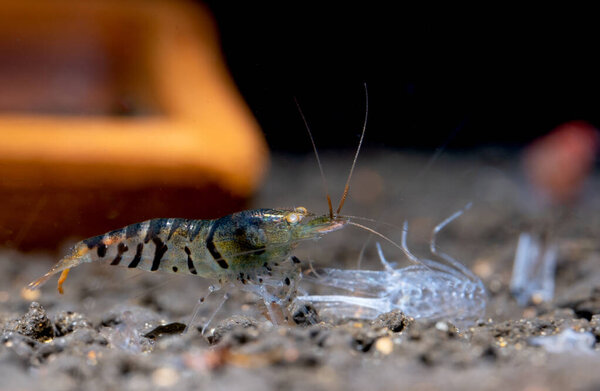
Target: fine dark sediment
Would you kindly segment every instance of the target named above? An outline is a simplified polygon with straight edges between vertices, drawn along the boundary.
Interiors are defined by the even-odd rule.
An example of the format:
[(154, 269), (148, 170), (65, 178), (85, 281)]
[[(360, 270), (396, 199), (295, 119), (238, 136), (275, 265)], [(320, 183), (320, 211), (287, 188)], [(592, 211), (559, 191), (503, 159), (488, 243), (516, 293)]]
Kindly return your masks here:
[[(27, 283), (43, 274), (56, 260), (54, 256), (0, 250), (0, 323), (3, 327), (0, 348), (0, 389), (221, 389), (246, 391), (284, 388), (292, 390), (333, 389), (355, 390), (388, 389), (418, 390), (431, 389), (545, 389), (595, 389), (599, 388), (600, 338), (600, 249), (595, 238), (600, 237), (600, 203), (596, 196), (586, 193), (564, 213), (550, 215), (529, 196), (514, 155), (488, 157), (485, 153), (468, 156), (445, 154), (422, 177), (417, 175), (430, 156), (364, 152), (359, 160), (344, 213), (372, 218), (399, 226), (409, 218), (408, 246), (420, 257), (427, 257), (431, 228), (470, 201), (474, 207), (439, 233), (438, 246), (446, 253), (451, 254), (481, 276), (489, 294), (487, 317), (466, 327), (445, 322), (416, 322), (397, 312), (385, 314), (373, 321), (353, 319), (331, 321), (308, 306), (292, 314), (297, 326), (273, 328), (263, 315), (267, 310), (250, 295), (236, 290), (202, 337), (199, 331), (221, 300), (218, 292), (207, 296), (209, 283), (194, 275), (182, 277), (158, 273), (146, 273), (108, 265), (82, 264), (71, 271), (62, 296), (57, 294), (54, 279), (34, 293), (21, 291)], [(524, 231), (542, 230), (549, 224), (559, 252), (554, 301), (520, 309), (510, 294), (509, 285), (518, 235)], [(271, 176), (254, 202), (255, 207), (302, 206), (319, 213), (326, 212), (326, 201), (313, 157), (297, 158), (292, 165), (287, 157), (276, 157)], [(306, 270), (310, 259), (316, 267), (356, 268), (359, 252), (369, 235), (357, 229), (347, 228), (301, 245), (294, 253)], [(569, 329), (592, 336), (591, 345), (565, 345), (559, 354), (534, 345), (532, 338), (559, 334)], [(348, 160), (323, 155), (331, 197), (340, 196), (347, 174)], [(369, 241), (362, 262), (363, 269), (380, 270), (373, 239)], [(188, 321), (195, 303), (206, 296), (196, 324), (186, 335), (179, 334)], [(400, 251), (382, 243), (388, 261), (408, 266)], [(366, 222), (394, 240), (400, 241), (400, 228)], [(600, 178), (592, 176), (588, 188), (597, 190)]]

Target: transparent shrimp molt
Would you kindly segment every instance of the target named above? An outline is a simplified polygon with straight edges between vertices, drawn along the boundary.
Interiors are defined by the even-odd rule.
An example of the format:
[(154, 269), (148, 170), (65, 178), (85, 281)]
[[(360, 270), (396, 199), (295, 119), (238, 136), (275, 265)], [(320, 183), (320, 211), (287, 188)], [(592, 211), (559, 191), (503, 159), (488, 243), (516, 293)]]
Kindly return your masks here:
[[(402, 238), (402, 248), (406, 256), (415, 264), (402, 268), (394, 268), (386, 259), (379, 243), (376, 244), (379, 257), (384, 269), (380, 271), (368, 270), (345, 270), (330, 268), (321, 269), (309, 278), (312, 283), (328, 288), (335, 288), (338, 294), (318, 295), (301, 295), (296, 298), (297, 303), (311, 303), (318, 311), (320, 315), (338, 318), (356, 318), (371, 319), (389, 311), (398, 310), (416, 319), (435, 320), (446, 320), (461, 324), (483, 317), (485, 313), (486, 303), (486, 292), (482, 281), (466, 267), (450, 256), (438, 250), (436, 244), (436, 237), (439, 231), (469, 208), (470, 204), (435, 227), (430, 245), (431, 253), (447, 263), (426, 259), (419, 259), (408, 249), (406, 242), (408, 223), (404, 223)], [(338, 293), (342, 290), (350, 294)]]

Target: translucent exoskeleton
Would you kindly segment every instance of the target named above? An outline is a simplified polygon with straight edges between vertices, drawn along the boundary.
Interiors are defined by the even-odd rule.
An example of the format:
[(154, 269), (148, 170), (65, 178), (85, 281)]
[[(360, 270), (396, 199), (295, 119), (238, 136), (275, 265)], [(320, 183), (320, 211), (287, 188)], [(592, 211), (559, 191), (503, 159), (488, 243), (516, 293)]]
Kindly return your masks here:
[(345, 270), (329, 268), (319, 270), (317, 276), (311, 278), (313, 283), (346, 291), (351, 294), (311, 295), (298, 296), (296, 301), (312, 303), (318, 310), (320, 314), (340, 318), (375, 318), (380, 314), (394, 310), (399, 310), (416, 319), (447, 320), (457, 322), (462, 322), (482, 317), (485, 313), (486, 301), (486, 292), (481, 280), (462, 264), (450, 256), (438, 250), (436, 244), (436, 236), (443, 228), (469, 208), (470, 204), (436, 226), (433, 232), (430, 247), (432, 254), (447, 262), (443, 263), (428, 259), (420, 259), (411, 253), (406, 244), (409, 223), (405, 222), (402, 237), (402, 248), (407, 257), (416, 264), (402, 268), (394, 268), (386, 259), (379, 243), (376, 244), (379, 257), (384, 269), (380, 271), (366, 270)]

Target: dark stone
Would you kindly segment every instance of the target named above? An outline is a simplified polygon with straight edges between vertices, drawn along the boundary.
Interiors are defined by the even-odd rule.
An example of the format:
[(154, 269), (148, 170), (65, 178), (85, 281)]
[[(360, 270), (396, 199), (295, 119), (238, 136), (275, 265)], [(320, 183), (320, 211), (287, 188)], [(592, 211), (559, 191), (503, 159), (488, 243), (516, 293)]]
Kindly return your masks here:
[(320, 323), (321, 321), (316, 309), (310, 304), (306, 304), (301, 306), (293, 313), (292, 318), (297, 325), (308, 326)]
[(21, 334), (41, 342), (51, 341), (55, 336), (53, 324), (47, 316), (45, 309), (37, 302), (32, 302), (27, 313), (18, 320), (15, 331)]
[(379, 315), (378, 318), (373, 321), (372, 325), (376, 328), (386, 328), (393, 332), (401, 332), (409, 326), (413, 321), (413, 319), (404, 315), (399, 309), (394, 311), (390, 312)]
[(144, 337), (155, 340), (167, 335), (180, 334), (186, 329), (186, 325), (178, 322), (158, 326), (149, 332), (144, 335)]

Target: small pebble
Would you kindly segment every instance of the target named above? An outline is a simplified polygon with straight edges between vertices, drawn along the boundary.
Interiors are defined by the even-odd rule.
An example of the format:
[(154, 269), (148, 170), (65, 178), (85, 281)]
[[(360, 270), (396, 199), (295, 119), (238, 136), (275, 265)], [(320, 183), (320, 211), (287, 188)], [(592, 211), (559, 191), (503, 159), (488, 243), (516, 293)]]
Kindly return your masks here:
[(170, 367), (160, 368), (155, 370), (152, 374), (152, 382), (159, 387), (163, 387), (165, 388), (174, 386), (178, 382), (179, 378), (177, 371)]
[(392, 352), (394, 348), (394, 344), (392, 339), (388, 337), (383, 337), (378, 339), (375, 343), (375, 347), (377, 351), (384, 355), (388, 355)]
[(92, 326), (91, 322), (88, 320), (81, 314), (74, 312), (68, 311), (64, 311), (57, 315), (54, 322), (57, 332), (58, 336), (63, 336), (68, 334), (79, 328), (91, 328)]
[(476, 260), (472, 269), (475, 274), (481, 278), (486, 279), (493, 275), (494, 271), (492, 266), (493, 260), (485, 258), (487, 259), (480, 259)]
[(27, 288), (23, 288), (20, 293), (22, 298), (27, 301), (33, 301), (39, 299), (39, 298), (41, 294), (40, 290), (31, 290)]

